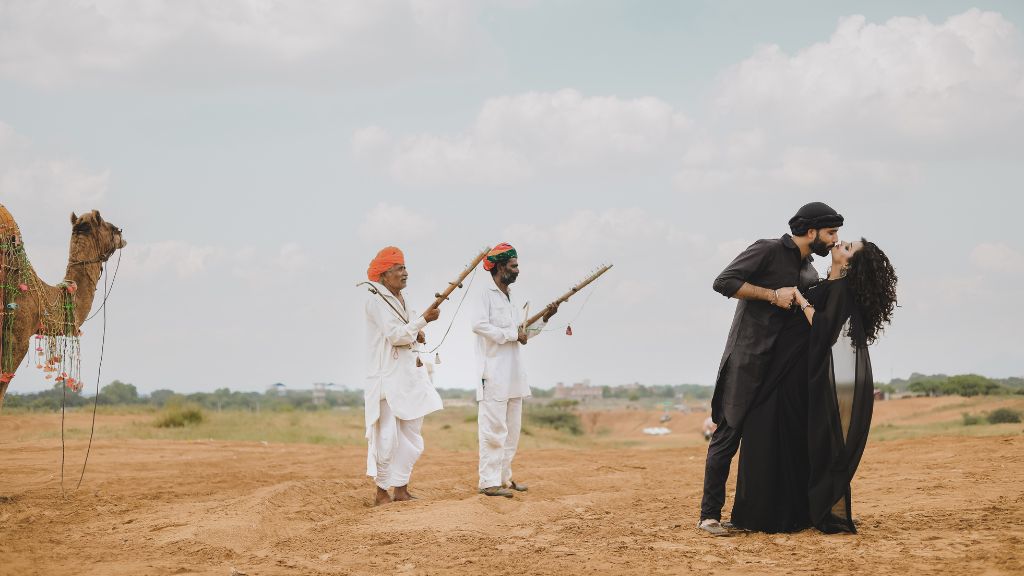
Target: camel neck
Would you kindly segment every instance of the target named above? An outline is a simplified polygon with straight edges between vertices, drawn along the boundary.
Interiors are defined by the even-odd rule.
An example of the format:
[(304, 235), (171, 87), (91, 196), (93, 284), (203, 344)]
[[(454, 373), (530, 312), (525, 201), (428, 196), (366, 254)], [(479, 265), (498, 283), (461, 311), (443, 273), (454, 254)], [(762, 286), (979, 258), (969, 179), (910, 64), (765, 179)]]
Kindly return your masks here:
[(66, 270), (65, 279), (74, 282), (77, 286), (74, 296), (76, 329), (80, 327), (91, 310), (102, 269), (103, 263), (97, 261), (99, 257), (94, 248), (85, 246), (83, 242), (73, 237), (68, 266)]

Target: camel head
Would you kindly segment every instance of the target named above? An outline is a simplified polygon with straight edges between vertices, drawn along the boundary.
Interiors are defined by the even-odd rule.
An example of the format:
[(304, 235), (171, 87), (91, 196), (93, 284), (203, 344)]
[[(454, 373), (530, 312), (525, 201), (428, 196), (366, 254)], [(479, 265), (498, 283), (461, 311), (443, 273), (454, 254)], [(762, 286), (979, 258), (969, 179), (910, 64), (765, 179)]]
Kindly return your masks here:
[(88, 251), (90, 246), (96, 253), (78, 255), (80, 259), (101, 262), (106, 262), (116, 250), (124, 248), (127, 244), (123, 237), (121, 229), (103, 219), (97, 209), (79, 216), (71, 213), (72, 232), (73, 238), (85, 240), (84, 245)]

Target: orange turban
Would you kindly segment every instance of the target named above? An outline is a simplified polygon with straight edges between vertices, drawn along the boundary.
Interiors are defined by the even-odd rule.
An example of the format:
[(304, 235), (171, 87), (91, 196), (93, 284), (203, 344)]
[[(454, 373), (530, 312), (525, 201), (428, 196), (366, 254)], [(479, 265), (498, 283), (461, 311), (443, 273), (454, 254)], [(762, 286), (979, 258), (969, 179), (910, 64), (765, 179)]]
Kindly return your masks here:
[(393, 246), (388, 246), (379, 251), (368, 267), (367, 274), (369, 280), (374, 281), (379, 281), (381, 275), (395, 265), (405, 265), (404, 256), (401, 250)]
[(483, 264), (483, 268), (488, 271), (492, 270), (497, 264), (517, 257), (517, 251), (509, 244), (504, 242), (495, 246), (488, 252)]

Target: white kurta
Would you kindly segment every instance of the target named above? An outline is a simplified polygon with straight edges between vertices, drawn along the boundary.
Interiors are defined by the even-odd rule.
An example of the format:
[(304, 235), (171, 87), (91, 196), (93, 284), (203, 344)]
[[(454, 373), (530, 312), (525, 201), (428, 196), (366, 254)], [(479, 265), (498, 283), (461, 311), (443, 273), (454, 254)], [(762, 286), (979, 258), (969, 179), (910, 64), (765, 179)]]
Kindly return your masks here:
[[(507, 296), (492, 282), (484, 292), (474, 313), (472, 324), (476, 337), (478, 422), (479, 460), (479, 485), (480, 489), (509, 484), (512, 479), (512, 463), (516, 453), (520, 436), (523, 399), (531, 395), (523, 363), (521, 345), (518, 341), (518, 327), (525, 319), (524, 311), (511, 295)], [(546, 323), (542, 319), (528, 329), (528, 339), (539, 334)]]
[(367, 470), (369, 476), (377, 476), (375, 455), (391, 453), (391, 447), (375, 446), (375, 426), (381, 416), (380, 401), (386, 401), (392, 416), (400, 420), (414, 420), (443, 408), (442, 400), (434, 388), (426, 366), (416, 367), (418, 349), (417, 336), (427, 323), (412, 310), (404, 311), (401, 302), (379, 283), (371, 283), (390, 303), (410, 321), (406, 322), (378, 295), (370, 293), (365, 304), (367, 349), (366, 356), (366, 377), (364, 395), (366, 435), (369, 444)]
[[(472, 328), (476, 336), (477, 400), (483, 400), (485, 396), (484, 386), (481, 381), (486, 381), (486, 397), (490, 400), (505, 400), (509, 398), (530, 397), (530, 389), (523, 364), (521, 346), (518, 342), (518, 327), (524, 320), (524, 310), (518, 305), (510, 289), (508, 297), (492, 281), (481, 295), (472, 317)], [(527, 337), (532, 338), (541, 332), (546, 323), (542, 318), (529, 328)]]

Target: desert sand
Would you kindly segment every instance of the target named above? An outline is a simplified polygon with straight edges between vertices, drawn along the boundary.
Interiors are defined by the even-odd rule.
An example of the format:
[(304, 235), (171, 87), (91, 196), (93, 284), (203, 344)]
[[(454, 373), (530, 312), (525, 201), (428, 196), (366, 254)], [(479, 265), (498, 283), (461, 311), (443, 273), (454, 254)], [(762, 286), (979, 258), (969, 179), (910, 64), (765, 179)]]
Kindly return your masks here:
[[(677, 574), (696, 573), (793, 574), (1024, 574), (1024, 437), (1021, 425), (1001, 425), (983, 436), (947, 434), (870, 441), (852, 492), (860, 534), (828, 536), (812, 530), (785, 535), (743, 533), (724, 538), (709, 538), (695, 530), (706, 447), (695, 431), (685, 441), (643, 437), (637, 430), (657, 423), (657, 413), (635, 412), (584, 414), (587, 435), (636, 436), (636, 445), (523, 449), (516, 461), (516, 474), (531, 490), (510, 500), (477, 495), (474, 451), (438, 448), (443, 430), (427, 427), (427, 448), (410, 486), (418, 501), (371, 507), (372, 483), (364, 477), (365, 449), (359, 446), (182, 440), (97, 439), (82, 489), (60, 496), (60, 441), (54, 438), (33, 439), (26, 431), (53, 424), (54, 415), (0, 414), (0, 575), (274, 574)], [(919, 399), (878, 403), (877, 425), (958, 417), (961, 399)], [(74, 489), (85, 443), (79, 439), (69, 446), (66, 487)], [(672, 419), (677, 428), (698, 426), (705, 414), (691, 414)]]

